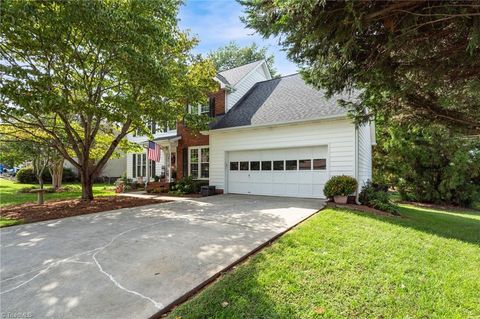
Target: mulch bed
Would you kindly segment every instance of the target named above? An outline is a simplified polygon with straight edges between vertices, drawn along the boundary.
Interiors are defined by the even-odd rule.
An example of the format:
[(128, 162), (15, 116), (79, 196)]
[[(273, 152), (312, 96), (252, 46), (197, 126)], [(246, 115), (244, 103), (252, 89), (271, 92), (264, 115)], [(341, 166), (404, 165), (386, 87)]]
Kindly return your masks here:
[(5, 218), (16, 219), (20, 219), (27, 223), (63, 218), (67, 217), (94, 213), (124, 208), (134, 207), (167, 202), (163, 200), (118, 196), (106, 196), (102, 197), (98, 197), (89, 203), (83, 202), (79, 200), (54, 200), (46, 202), (43, 206), (33, 203), (29, 203), (18, 205), (8, 206), (1, 209), (0, 216)]
[(370, 213), (373, 214), (380, 216), (392, 217), (403, 218), (402, 216), (383, 211), (370, 207), (364, 205), (348, 204), (338, 204), (334, 202), (327, 202), (326, 206), (328, 207), (335, 208), (341, 208), (353, 210)]

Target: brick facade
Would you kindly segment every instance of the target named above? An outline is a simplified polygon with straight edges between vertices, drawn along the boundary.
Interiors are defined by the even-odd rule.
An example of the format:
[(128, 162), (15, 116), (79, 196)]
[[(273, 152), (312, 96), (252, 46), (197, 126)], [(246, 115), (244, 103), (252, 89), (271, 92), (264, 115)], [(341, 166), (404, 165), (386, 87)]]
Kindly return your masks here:
[(222, 115), (225, 113), (225, 89), (221, 89), (216, 92), (210, 95), (209, 97), (214, 97), (215, 99), (215, 116)]
[(193, 146), (198, 146), (209, 145), (209, 135), (203, 135), (199, 133), (195, 135), (190, 132), (189, 129), (184, 126), (184, 124), (179, 122), (177, 125), (177, 134), (181, 136), (181, 138), (178, 142), (177, 153), (177, 178), (178, 180), (182, 178), (188, 174), (188, 169), (187, 172), (183, 172), (184, 168), (184, 149), (188, 150), (188, 147)]
[[(200, 146), (209, 145), (209, 136), (200, 134), (195, 135), (187, 129), (183, 123), (179, 122), (177, 125), (177, 134), (182, 138), (178, 141), (177, 154), (177, 171), (176, 176), (177, 180), (181, 179), (188, 174), (188, 168), (186, 173), (184, 171), (184, 149), (188, 150), (188, 147), (195, 146)], [(225, 114), (225, 90), (221, 89), (216, 92), (208, 96), (215, 98), (215, 114), (216, 116)]]

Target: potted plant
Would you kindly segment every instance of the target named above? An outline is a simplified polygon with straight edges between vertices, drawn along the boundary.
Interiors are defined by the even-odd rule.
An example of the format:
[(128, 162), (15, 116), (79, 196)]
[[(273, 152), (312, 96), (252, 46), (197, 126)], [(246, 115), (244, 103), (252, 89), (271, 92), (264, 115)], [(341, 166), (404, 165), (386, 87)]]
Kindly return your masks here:
[(358, 184), (355, 178), (348, 176), (343, 175), (339, 176), (334, 176), (329, 179), (325, 185), (324, 190), (324, 195), (329, 198), (333, 198), (336, 203), (342, 204), (346, 204), (348, 196), (356, 191)]

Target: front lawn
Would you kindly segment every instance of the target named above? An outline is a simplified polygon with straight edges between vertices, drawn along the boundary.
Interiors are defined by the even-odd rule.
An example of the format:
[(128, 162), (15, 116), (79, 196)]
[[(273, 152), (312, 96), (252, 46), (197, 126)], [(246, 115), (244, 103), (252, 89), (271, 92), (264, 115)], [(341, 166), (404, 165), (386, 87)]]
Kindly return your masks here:
[(22, 222), (22, 220), (12, 219), (0, 217), (0, 228), (5, 227), (11, 226), (15, 225), (23, 223)]
[(400, 211), (404, 218), (374, 216), (369, 214), (337, 209), (326, 209), (284, 236), (270, 247), (262, 251), (234, 270), (229, 272), (198, 295), (169, 314), (169, 318), (393, 318), (480, 318), (480, 211), (445, 211), (402, 206)]
[[(39, 186), (32, 184), (20, 184), (10, 180), (0, 178), (0, 207), (16, 204), (21, 204), (36, 201), (37, 195), (28, 193), (17, 193), (19, 189), (31, 186)], [(79, 190), (57, 193), (49, 193), (45, 194), (45, 200), (58, 199), (72, 199), (81, 197), (81, 189), (79, 183), (74, 184), (71, 183), (63, 185), (77, 185)], [(93, 188), (94, 196), (101, 196), (114, 195), (115, 193), (111, 185), (99, 184), (95, 184)], [(49, 185), (45, 185), (47, 188)]]

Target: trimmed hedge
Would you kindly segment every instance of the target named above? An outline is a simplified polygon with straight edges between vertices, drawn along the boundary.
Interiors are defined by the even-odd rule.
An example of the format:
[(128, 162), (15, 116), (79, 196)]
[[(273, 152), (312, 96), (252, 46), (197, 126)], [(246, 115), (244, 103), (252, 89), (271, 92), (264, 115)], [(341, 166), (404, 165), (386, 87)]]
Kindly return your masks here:
[(335, 196), (347, 196), (355, 192), (358, 186), (358, 184), (355, 178), (348, 176), (342, 175), (340, 176), (334, 176), (330, 178), (327, 182), (324, 187), (324, 195), (328, 198), (332, 198)]
[[(28, 184), (37, 184), (38, 181), (33, 171), (33, 167), (26, 167), (19, 170), (16, 175), (16, 178), (19, 183)], [(77, 175), (69, 168), (64, 168), (62, 178), (62, 182), (74, 182), (78, 181)], [(51, 175), (48, 169), (45, 169), (42, 175), (44, 183), (51, 183), (52, 179)]]

